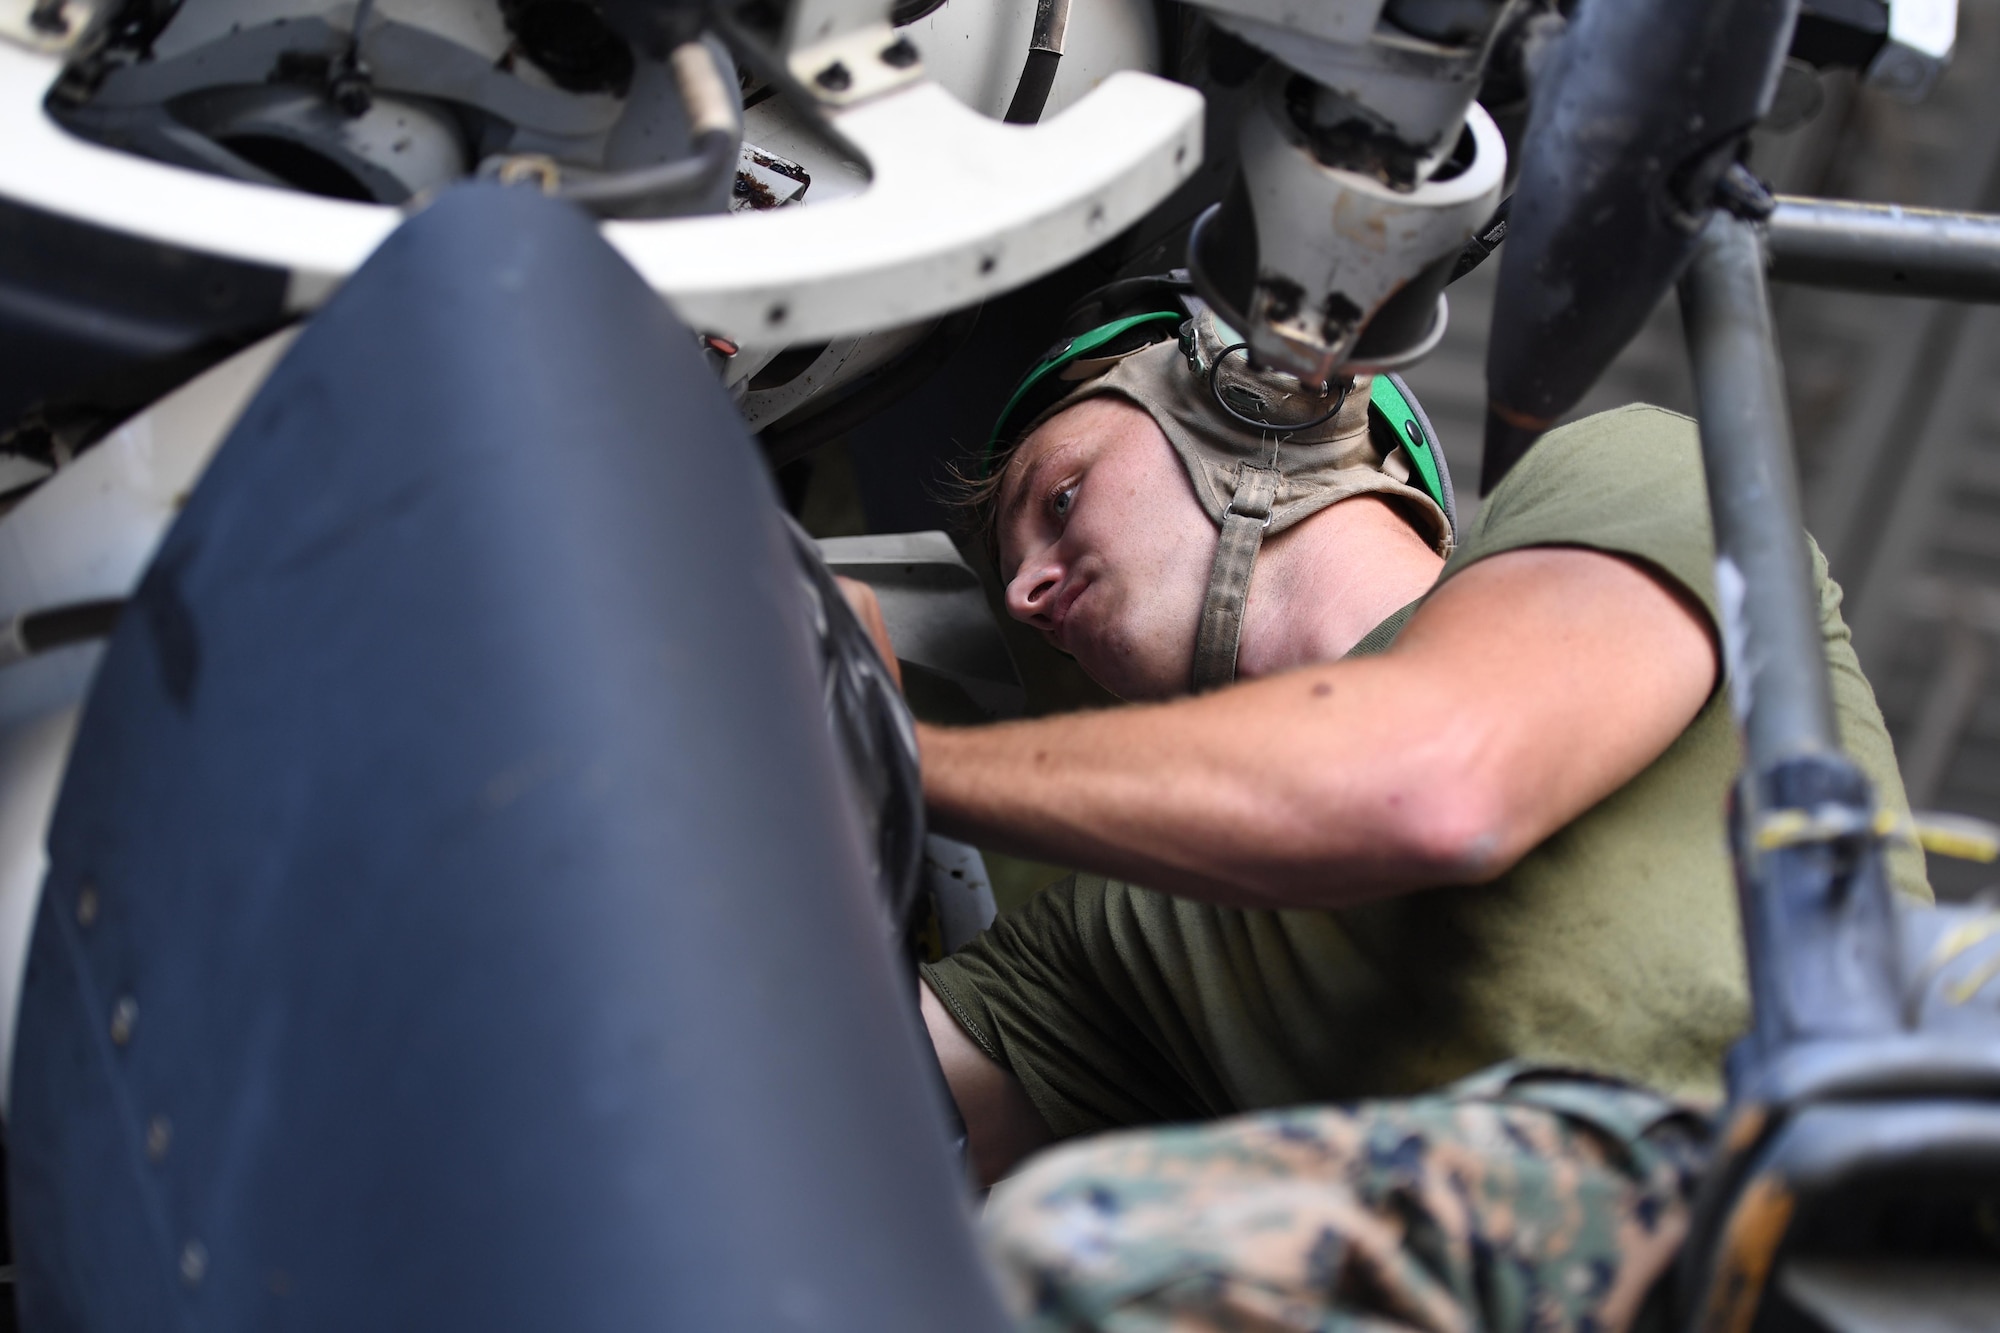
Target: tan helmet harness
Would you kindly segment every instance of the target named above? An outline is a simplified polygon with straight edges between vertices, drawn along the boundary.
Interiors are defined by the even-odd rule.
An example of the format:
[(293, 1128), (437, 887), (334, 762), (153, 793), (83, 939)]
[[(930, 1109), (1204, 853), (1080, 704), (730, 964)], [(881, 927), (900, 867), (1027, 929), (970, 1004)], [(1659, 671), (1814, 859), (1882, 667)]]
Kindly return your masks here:
[[(1017, 442), (1054, 415), (1094, 396), (1115, 396), (1148, 412), (1179, 456), (1198, 501), (1221, 530), (1197, 630), (1191, 677), (1194, 691), (1211, 689), (1234, 680), (1246, 600), (1263, 541), (1342, 500), (1368, 493), (1391, 499), (1438, 553), (1448, 557), (1454, 544), (1453, 496), (1443, 458), (1413, 397), (1399, 380), (1362, 376), (1321, 395), (1288, 376), (1251, 367), (1240, 340), (1195, 298), (1185, 297), (1186, 318), (1172, 321), (1166, 311), (1105, 322), (1057, 347), (1018, 388), (994, 431), (993, 446)], [(1037, 388), (1040, 408), (1016, 431), (1008, 427)]]

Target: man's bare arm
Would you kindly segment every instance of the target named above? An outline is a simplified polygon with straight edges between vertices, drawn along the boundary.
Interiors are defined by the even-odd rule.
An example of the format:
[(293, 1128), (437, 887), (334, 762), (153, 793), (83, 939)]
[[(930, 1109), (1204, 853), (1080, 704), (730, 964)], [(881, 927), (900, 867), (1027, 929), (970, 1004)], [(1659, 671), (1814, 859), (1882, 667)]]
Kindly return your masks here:
[(982, 1185), (991, 1186), (1025, 1156), (1050, 1142), (1053, 1136), (1014, 1075), (990, 1059), (955, 1022), (926, 982), (919, 985), (921, 1012), (946, 1080), (967, 1131), (967, 1147), (974, 1172)]
[(1225, 905), (1326, 908), (1436, 884), (1481, 882), (1501, 875), (1537, 844), (1641, 772), (1673, 742), (1711, 694), (1719, 669), (1706, 618), (1678, 592), (1638, 565), (1586, 549), (1534, 548), (1482, 560), (1437, 590), (1385, 656), (1319, 665), (1197, 698), (976, 729), (919, 728), (926, 789), (936, 827), (959, 836)]

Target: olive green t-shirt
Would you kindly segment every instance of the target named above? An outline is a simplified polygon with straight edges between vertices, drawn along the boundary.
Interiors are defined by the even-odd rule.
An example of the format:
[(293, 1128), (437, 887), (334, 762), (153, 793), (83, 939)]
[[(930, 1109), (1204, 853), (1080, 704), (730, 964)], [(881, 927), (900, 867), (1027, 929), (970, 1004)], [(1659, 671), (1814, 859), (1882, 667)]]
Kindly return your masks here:
[[(1089, 874), (1053, 886), (926, 975), (943, 1002), (988, 1054), (1013, 1071), (1058, 1135), (1283, 1105), (1418, 1093), (1502, 1060), (1525, 1059), (1597, 1070), (1687, 1097), (1718, 1096), (1723, 1050), (1747, 1025), (1747, 988), (1723, 811), (1741, 753), (1723, 688), (1653, 765), (1536, 848), (1500, 880), (1480, 886), (1434, 888), (1343, 910), (1246, 910), (1205, 905)], [(1712, 538), (1695, 428), (1687, 418), (1643, 405), (1602, 414), (1545, 436), (1494, 492), (1441, 576), (1440, 584), (1482, 559), (1522, 547), (1578, 546), (1634, 558), (1686, 590), (1716, 621)], [(1823, 632), (1844, 744), (1898, 814), (1907, 807), (1889, 739), (1839, 613), (1840, 593), (1815, 548)], [(1920, 850), (1893, 853), (1890, 874), (1901, 892), (1929, 898)], [(1408, 607), (1357, 646), (1356, 653), (1391, 649)]]

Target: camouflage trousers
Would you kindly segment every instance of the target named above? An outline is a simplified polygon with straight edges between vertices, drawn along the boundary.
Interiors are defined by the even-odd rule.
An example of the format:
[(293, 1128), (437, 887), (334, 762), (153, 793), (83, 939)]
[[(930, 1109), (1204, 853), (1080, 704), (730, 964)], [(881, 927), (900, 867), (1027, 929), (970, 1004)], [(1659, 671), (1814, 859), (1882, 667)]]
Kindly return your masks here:
[(991, 1194), (982, 1225), (1011, 1307), (1031, 1333), (1194, 1333), (1198, 1331), (1615, 1330), (1631, 1327), (1683, 1237), (1707, 1131), (1699, 1117), (1648, 1093), (1591, 1078), (1502, 1068), (1426, 1097), (1253, 1114), (1204, 1125), (1118, 1132), (1065, 1145), (1041, 1155)]

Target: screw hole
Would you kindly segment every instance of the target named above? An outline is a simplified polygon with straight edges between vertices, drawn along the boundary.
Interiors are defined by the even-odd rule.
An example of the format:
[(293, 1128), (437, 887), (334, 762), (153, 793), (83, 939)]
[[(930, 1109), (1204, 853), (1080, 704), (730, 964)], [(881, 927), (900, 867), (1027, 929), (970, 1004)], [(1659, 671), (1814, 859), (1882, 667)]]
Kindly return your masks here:
[(109, 1035), (115, 1044), (122, 1047), (130, 1043), (137, 1018), (138, 1007), (135, 999), (129, 995), (119, 997), (114, 1004), (110, 1020)]

